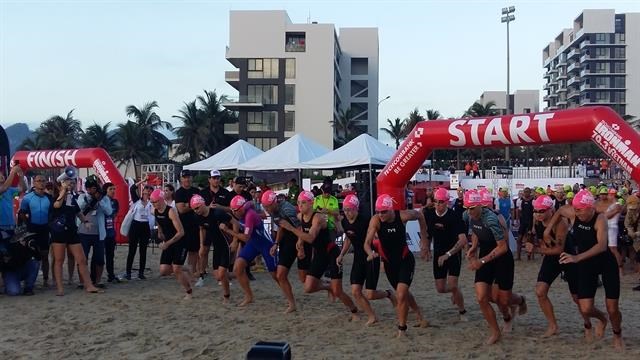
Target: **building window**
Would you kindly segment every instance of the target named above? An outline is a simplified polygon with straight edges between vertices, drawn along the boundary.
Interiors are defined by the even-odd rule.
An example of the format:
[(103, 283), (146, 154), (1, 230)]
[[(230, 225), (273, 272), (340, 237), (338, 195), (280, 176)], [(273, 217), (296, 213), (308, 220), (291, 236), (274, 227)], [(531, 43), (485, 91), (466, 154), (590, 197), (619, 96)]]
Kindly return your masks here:
[(264, 104), (278, 104), (278, 85), (247, 85), (247, 96), (249, 102), (258, 102)]
[(625, 48), (623, 47), (621, 48), (615, 48), (614, 51), (614, 57), (617, 58), (621, 58), (621, 59), (625, 58)]
[(350, 107), (354, 116), (354, 120), (366, 120), (367, 118), (368, 107), (368, 103), (366, 102), (352, 102)]
[(595, 73), (608, 73), (609, 71), (609, 63), (605, 62), (597, 62), (595, 65)]
[(609, 88), (610, 80), (608, 77), (596, 77), (595, 82), (595, 87), (598, 88)]
[(529, 108), (523, 108), (523, 113), (531, 113), (531, 109)]
[(263, 78), (268, 79), (274, 79), (279, 77), (279, 59), (248, 59), (248, 72), (247, 76), (251, 79), (259, 79)]
[(295, 105), (295, 85), (293, 84), (286, 84), (285, 87), (285, 105)]
[(609, 57), (610, 51), (610, 49), (608, 48), (595, 48), (596, 52), (595, 57), (598, 58), (605, 58)]
[(614, 77), (614, 87), (617, 88), (625, 88), (625, 78), (623, 77)]
[(247, 138), (247, 142), (251, 144), (264, 151), (266, 151), (276, 146), (277, 146), (277, 138)]
[(625, 63), (623, 62), (615, 62), (614, 65), (614, 72), (617, 73), (625, 73)]
[(285, 52), (306, 52), (306, 41), (305, 37), (306, 37), (304, 32), (298, 33), (287, 32), (285, 36)]
[(269, 111), (265, 112), (247, 112), (247, 131), (256, 132), (273, 132), (278, 131), (277, 121), (278, 115), (277, 111)]
[(596, 92), (595, 93), (595, 98), (596, 102), (608, 102), (609, 100), (609, 92), (598, 91)]
[(615, 43), (618, 44), (624, 44), (625, 42), (625, 34), (623, 33), (617, 33), (615, 34), (614, 35), (615, 39)]
[(615, 30), (613, 30), (617, 33), (621, 33), (625, 31), (624, 30), (623, 25), (622, 18), (616, 17), (615, 20)]
[(284, 131), (294, 132), (295, 130), (295, 111), (285, 111), (285, 118)]
[(627, 102), (626, 101), (625, 92), (615, 92), (614, 95), (614, 102), (621, 103)]
[(367, 75), (368, 73), (368, 58), (351, 58), (351, 74), (354, 75)]
[(350, 92), (351, 96), (354, 97), (368, 97), (368, 81), (366, 80), (351, 80), (350, 87), (351, 87)]
[(603, 44), (607, 43), (607, 35), (609, 34), (603, 33), (597, 33), (595, 34), (596, 36), (595, 43), (598, 44)]
[(295, 79), (296, 75), (296, 59), (294, 58), (289, 58), (285, 59), (285, 78), (290, 79)]

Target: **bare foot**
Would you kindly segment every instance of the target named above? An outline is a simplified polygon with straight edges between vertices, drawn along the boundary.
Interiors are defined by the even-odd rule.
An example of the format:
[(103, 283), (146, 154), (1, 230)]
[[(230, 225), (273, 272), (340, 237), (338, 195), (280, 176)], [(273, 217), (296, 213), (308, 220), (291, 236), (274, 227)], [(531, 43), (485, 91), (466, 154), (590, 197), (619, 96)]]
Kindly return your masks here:
[(56, 296), (64, 296), (64, 292), (63, 290), (59, 290), (56, 292)]
[(542, 336), (542, 338), (546, 338), (557, 335), (558, 333), (558, 328), (556, 324), (550, 324), (547, 329), (545, 333)]
[(227, 304), (231, 301), (229, 301), (229, 297), (227, 297), (223, 296), (222, 304), (223, 302), (223, 304)]
[(358, 320), (360, 319), (357, 313), (351, 313), (351, 315), (349, 319), (350, 322), (360, 321)]
[(183, 300), (192, 300), (192, 294), (190, 293), (186, 293), (184, 297), (183, 296)]
[(500, 333), (495, 333), (497, 334), (492, 334), (486, 341), (485, 343), (486, 345), (490, 345), (494, 344), (500, 340)]
[(284, 313), (286, 314), (294, 312), (297, 310), (295, 305), (291, 304), (289, 304)]
[(244, 307), (253, 302), (253, 298), (246, 298), (246, 296), (242, 302), (238, 304), (238, 307)]
[(614, 334), (613, 337), (613, 343), (614, 349), (621, 352), (624, 351), (624, 343), (621, 335), (618, 335)]
[(424, 319), (418, 319), (418, 321), (414, 326), (414, 327), (423, 328), (427, 328), (429, 325), (428, 321)]
[(398, 330), (396, 337), (397, 338), (405, 338), (407, 337), (406, 330)]
[(326, 290), (328, 291), (328, 298), (330, 303), (334, 303), (336, 301), (336, 297), (335, 296), (331, 290), (331, 289)]
[(584, 331), (585, 341), (588, 343), (592, 343), (594, 339), (594, 332), (592, 328), (585, 328)]
[(505, 321), (502, 328), (502, 332), (505, 333), (511, 333), (513, 329), (513, 317), (511, 320), (507, 321)]
[(607, 322), (606, 318), (604, 322), (600, 321), (599, 320), (595, 328), (595, 335), (597, 339), (599, 339), (603, 338), (607, 324)]
[(459, 314), (458, 317), (458, 321), (461, 322), (467, 322), (469, 321), (466, 315), (467, 314)]
[(376, 323), (378, 320), (374, 315), (373, 317), (369, 317), (367, 323), (366, 321), (365, 326), (370, 326)]
[(523, 315), (526, 314), (528, 309), (525, 297), (524, 296), (520, 296), (522, 297), (522, 301), (521, 304), (518, 305), (518, 313), (519, 315)]

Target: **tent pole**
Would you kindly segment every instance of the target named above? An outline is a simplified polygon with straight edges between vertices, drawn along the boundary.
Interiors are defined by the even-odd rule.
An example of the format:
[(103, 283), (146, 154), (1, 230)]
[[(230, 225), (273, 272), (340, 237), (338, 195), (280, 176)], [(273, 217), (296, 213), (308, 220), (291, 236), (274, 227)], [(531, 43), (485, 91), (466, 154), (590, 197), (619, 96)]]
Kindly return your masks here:
[(373, 197), (373, 187), (372, 178), (373, 180), (372, 173), (372, 166), (373, 165), (369, 164), (369, 185), (370, 199), (369, 203), (370, 207), (370, 216), (372, 216), (375, 214), (374, 211), (373, 207), (376, 200)]

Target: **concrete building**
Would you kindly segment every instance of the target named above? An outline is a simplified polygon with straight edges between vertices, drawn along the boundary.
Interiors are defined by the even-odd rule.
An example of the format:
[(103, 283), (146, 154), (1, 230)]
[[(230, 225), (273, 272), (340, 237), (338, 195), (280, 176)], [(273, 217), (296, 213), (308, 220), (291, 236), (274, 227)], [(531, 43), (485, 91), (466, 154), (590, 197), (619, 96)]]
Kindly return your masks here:
[[(512, 94), (510, 96), (510, 114), (518, 114), (535, 112), (539, 112), (540, 108), (539, 94), (539, 90), (517, 90)], [(495, 109), (497, 109), (499, 114), (507, 114), (506, 107), (506, 91), (486, 91), (482, 93), (478, 102), (485, 105), (492, 100), (495, 104)]]
[(341, 112), (351, 107), (356, 130), (377, 137), (378, 129), (378, 28), (340, 28), (338, 33), (333, 24), (293, 24), (285, 11), (230, 11), (229, 43), (226, 53), (226, 59), (239, 70), (225, 72), (225, 80), (238, 91), (239, 97), (223, 104), (228, 109), (238, 111), (239, 123), (226, 126), (225, 133), (234, 134), (266, 151), (297, 133), (301, 133), (329, 148), (334, 148), (333, 121), (337, 120)]
[(575, 18), (571, 27), (563, 30), (543, 50), (543, 66), (545, 70), (544, 77), (547, 81), (544, 87), (546, 91), (544, 98), (547, 110), (564, 109), (590, 105), (609, 105), (621, 115), (631, 115), (640, 116), (640, 13), (617, 14), (610, 8), (600, 10), (585, 10)]

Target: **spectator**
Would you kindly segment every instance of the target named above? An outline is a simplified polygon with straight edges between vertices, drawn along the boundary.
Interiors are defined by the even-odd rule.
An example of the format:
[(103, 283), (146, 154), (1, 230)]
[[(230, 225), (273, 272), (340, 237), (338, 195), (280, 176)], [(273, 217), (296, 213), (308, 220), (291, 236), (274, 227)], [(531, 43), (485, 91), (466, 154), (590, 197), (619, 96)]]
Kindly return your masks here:
[(24, 214), (28, 231), (35, 234), (34, 238), (37, 244), (40, 254), (43, 277), (43, 287), (49, 287), (49, 252), (50, 244), (49, 221), (49, 212), (50, 208), (53, 203), (51, 196), (45, 192), (45, 179), (43, 175), (36, 175), (34, 179), (34, 190), (26, 195), (23, 199), (20, 205), (20, 213)]
[[(103, 186), (103, 192), (109, 200), (111, 205), (112, 211), (111, 215), (105, 215), (105, 228), (106, 234), (104, 242), (105, 248), (105, 258), (107, 273), (107, 282), (119, 282), (119, 279), (115, 276), (114, 267), (114, 261), (116, 242), (115, 219), (119, 210), (119, 204), (117, 199), (115, 199), (115, 194), (116, 188), (114, 184), (110, 183), (105, 183)], [(91, 263), (91, 267), (94, 268), (95, 264)]]
[(146, 267), (146, 257), (147, 249), (151, 235), (151, 230), (153, 226), (151, 222), (152, 206), (149, 200), (150, 195), (153, 189), (150, 185), (143, 188), (141, 197), (137, 196), (136, 183), (130, 187), (130, 192), (133, 203), (129, 211), (133, 213), (133, 219), (128, 236), (129, 240), (126, 267), (125, 279), (131, 280), (131, 274), (134, 259), (139, 246), (140, 251), (139, 258), (139, 274), (138, 278), (142, 280), (146, 279), (144, 275), (144, 271)]
[(319, 213), (321, 213), (327, 216), (327, 228), (330, 233), (330, 239), (335, 240), (337, 236), (337, 227), (339, 223), (335, 220), (339, 217), (339, 203), (336, 197), (331, 194), (332, 190), (332, 185), (326, 183), (322, 185), (322, 195), (318, 197), (314, 198), (313, 206), (313, 210)]
[(171, 184), (168, 183), (164, 185), (164, 197), (165, 203), (169, 206), (173, 208), (175, 208), (175, 187)]
[[(5, 288), (5, 294), (10, 296), (25, 295), (34, 295), (33, 291), (40, 266), (40, 250), (37, 244), (37, 234), (27, 233), (22, 231), (16, 232), (12, 235), (5, 231), (0, 231), (0, 268)], [(24, 290), (22, 287), (22, 282), (24, 282)]]
[(295, 206), (297, 205), (297, 199), (299, 192), (300, 194), (300, 189), (295, 178), (292, 178), (288, 183), (289, 190), (288, 191), (287, 198), (290, 203)]
[[(11, 168), (9, 176), (5, 178), (4, 174), (0, 173), (0, 229), (5, 231), (12, 235), (16, 224), (13, 209), (13, 203), (14, 197), (18, 196), (20, 193), (26, 191), (26, 186), (21, 168), (17, 164)], [(17, 176), (19, 180), (19, 187), (12, 187), (11, 185)]]
[(465, 169), (465, 174), (466, 176), (470, 176), (471, 174), (472, 167), (470, 162), (468, 162), (465, 164), (464, 171)]
[(474, 161), (472, 166), (473, 174), (473, 179), (482, 177), (480, 175), (479, 167), (478, 163)]
[(408, 182), (405, 189), (406, 208), (412, 211), (413, 207), (414, 199), (415, 195), (413, 189), (413, 184), (412, 182)]

